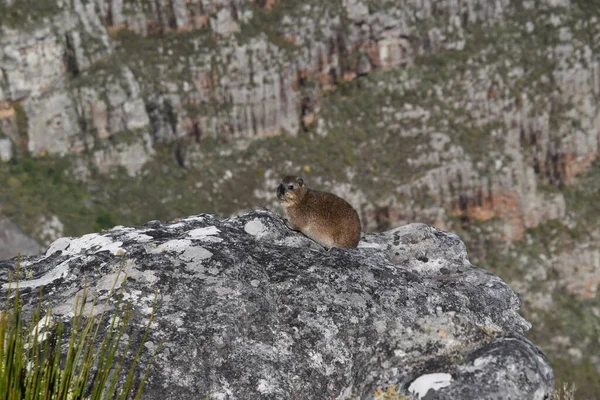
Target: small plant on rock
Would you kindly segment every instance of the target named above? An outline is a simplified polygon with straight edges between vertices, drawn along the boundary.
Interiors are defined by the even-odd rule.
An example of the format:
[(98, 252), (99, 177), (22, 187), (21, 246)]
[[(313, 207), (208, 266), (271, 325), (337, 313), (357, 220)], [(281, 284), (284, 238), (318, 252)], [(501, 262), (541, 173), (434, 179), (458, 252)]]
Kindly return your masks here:
[[(60, 318), (55, 318), (49, 309), (42, 318), (41, 299), (29, 322), (25, 322), (24, 314), (16, 278), (14, 290), (8, 288), (6, 309), (0, 313), (0, 400), (66, 400), (87, 399), (91, 400), (140, 398), (151, 363), (147, 366), (139, 383), (134, 386), (134, 377), (139, 359), (154, 316), (154, 308), (150, 317), (138, 349), (135, 354), (131, 354), (132, 338), (124, 334), (131, 314), (131, 305), (119, 301), (111, 316), (106, 315), (106, 304), (100, 312), (96, 312), (94, 300), (88, 302), (87, 288), (76, 299), (74, 315), (69, 324), (64, 324)], [(70, 330), (68, 343), (63, 343), (63, 334)], [(108, 317), (108, 324), (102, 323)], [(125, 365), (129, 359), (129, 368)]]

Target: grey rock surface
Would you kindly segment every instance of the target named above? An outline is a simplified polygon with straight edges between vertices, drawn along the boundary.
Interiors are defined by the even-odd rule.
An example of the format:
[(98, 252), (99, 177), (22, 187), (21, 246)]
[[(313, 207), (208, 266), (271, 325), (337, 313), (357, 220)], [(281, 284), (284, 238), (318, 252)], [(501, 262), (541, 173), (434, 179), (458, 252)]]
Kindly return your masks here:
[(41, 253), (40, 245), (32, 238), (23, 233), (19, 227), (7, 219), (0, 218), (0, 260), (8, 259), (15, 257), (19, 254), (24, 255), (35, 255)]
[[(133, 303), (133, 323), (140, 331), (132, 333), (138, 341), (151, 312), (154, 296), (158, 290), (158, 311), (145, 347), (152, 350), (161, 340), (165, 340), (145, 389), (145, 399), (187, 399), (208, 397), (212, 399), (378, 399), (383, 389), (423, 399), (543, 399), (554, 387), (553, 373), (544, 356), (523, 336), (531, 325), (517, 313), (520, 303), (516, 293), (498, 277), (469, 263), (465, 246), (457, 236), (423, 224), (410, 224), (387, 232), (366, 235), (358, 249), (333, 249), (327, 253), (301, 234), (288, 230), (281, 217), (265, 209), (227, 219), (205, 214), (170, 222), (152, 221), (139, 228), (118, 226), (106, 232), (56, 240), (41, 257), (26, 257), (21, 267), (31, 273), (19, 284), (24, 297), (37, 298), (39, 286), (45, 285), (44, 299), (57, 315), (68, 320), (84, 282), (103, 299), (115, 280), (122, 279), (121, 268), (127, 275), (124, 296)], [(6, 282), (8, 271), (15, 266), (15, 260), (3, 263), (2, 280)]]

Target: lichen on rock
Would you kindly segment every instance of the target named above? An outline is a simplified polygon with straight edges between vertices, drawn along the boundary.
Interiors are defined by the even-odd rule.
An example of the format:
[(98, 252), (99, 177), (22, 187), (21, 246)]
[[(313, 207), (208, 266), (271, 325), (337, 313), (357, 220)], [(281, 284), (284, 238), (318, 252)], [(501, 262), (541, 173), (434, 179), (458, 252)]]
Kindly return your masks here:
[[(531, 325), (517, 313), (520, 303), (516, 293), (498, 277), (469, 263), (465, 246), (457, 236), (423, 224), (410, 224), (390, 231), (366, 235), (359, 248), (322, 251), (307, 238), (288, 229), (280, 216), (264, 209), (225, 219), (206, 214), (170, 222), (152, 221), (139, 228), (121, 227), (79, 238), (64, 238), (53, 243), (44, 255), (24, 258), (21, 265), (34, 273), (20, 284), (24, 298), (37, 296), (39, 286), (43, 284), (47, 306), (57, 310), (67, 319), (75, 295), (86, 285), (98, 294), (106, 295), (109, 281), (121, 271), (127, 276), (122, 295), (133, 302), (132, 322), (140, 330), (131, 337), (139, 341), (157, 291), (158, 303), (155, 320), (145, 346), (151, 348), (164, 341), (146, 385), (145, 399), (177, 399), (207, 396), (211, 399), (280, 398), (301, 398), (374, 399), (381, 388), (393, 387), (398, 394), (429, 399), (543, 399), (554, 387), (553, 373), (543, 354), (523, 336)], [(15, 267), (16, 260), (3, 262), (2, 279), (6, 283), (9, 270)], [(152, 354), (143, 354), (145, 363)]]

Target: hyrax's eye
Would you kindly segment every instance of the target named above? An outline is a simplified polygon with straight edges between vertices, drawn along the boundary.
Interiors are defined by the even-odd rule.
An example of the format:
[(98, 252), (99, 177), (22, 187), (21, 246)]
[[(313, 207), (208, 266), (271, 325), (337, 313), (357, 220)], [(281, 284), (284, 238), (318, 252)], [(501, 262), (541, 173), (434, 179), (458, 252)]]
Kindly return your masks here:
[(291, 190), (295, 189), (294, 188), (294, 186), (292, 185), (288, 185), (288, 189)]

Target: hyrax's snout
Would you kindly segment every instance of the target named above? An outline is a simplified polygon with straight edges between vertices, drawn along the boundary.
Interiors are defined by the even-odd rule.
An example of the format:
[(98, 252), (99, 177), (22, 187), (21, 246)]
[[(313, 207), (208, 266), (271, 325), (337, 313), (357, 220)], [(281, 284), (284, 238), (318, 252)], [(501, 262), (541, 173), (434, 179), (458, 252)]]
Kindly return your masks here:
[(280, 184), (277, 189), (277, 194), (278, 198), (281, 198), (285, 193), (285, 188), (283, 184)]

